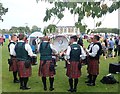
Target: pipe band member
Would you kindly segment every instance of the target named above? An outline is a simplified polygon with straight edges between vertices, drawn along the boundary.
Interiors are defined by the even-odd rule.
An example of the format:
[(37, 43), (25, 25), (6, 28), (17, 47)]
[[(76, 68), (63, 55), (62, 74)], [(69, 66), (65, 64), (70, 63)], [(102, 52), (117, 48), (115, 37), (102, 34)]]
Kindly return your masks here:
[(98, 74), (99, 74), (99, 61), (102, 50), (102, 46), (100, 42), (99, 41), (100, 37), (98, 35), (94, 35), (93, 42), (93, 47), (92, 45), (91, 50), (87, 53), (88, 55), (89, 60), (88, 61), (88, 66), (89, 80), (86, 82), (88, 86), (95, 86), (95, 82)]
[(27, 89), (31, 89), (31, 88), (27, 86), (28, 80), (32, 73), (31, 62), (30, 60), (32, 56), (36, 56), (36, 54), (33, 54), (32, 50), (29, 44), (25, 42), (25, 38), (26, 38), (24, 34), (19, 34), (18, 39), (19, 37), (19, 40), (15, 47), (15, 51), (17, 60), (18, 67), (18, 71), (20, 79), (20, 89), (27, 90)]
[(49, 77), (50, 86), (49, 90), (52, 91), (54, 90), (53, 84), (54, 82), (55, 68), (54, 62), (52, 62), (52, 55), (53, 53), (57, 54), (58, 52), (54, 49), (52, 43), (51, 45), (49, 41), (51, 40), (47, 37), (49, 36), (45, 36), (43, 40), (40, 45), (39, 49), (40, 55), (40, 63), (39, 68), (38, 75), (42, 77), (42, 81), (44, 88), (45, 92), (47, 90), (46, 79), (46, 77)]
[[(70, 43), (71, 43), (68, 47), (66, 53), (66, 58), (68, 63), (67, 66), (67, 70), (66, 74), (69, 79), (69, 83), (70, 89), (68, 91), (72, 92), (76, 92), (77, 90), (78, 78), (80, 77), (81, 73), (81, 66), (80, 59), (85, 59), (86, 55), (85, 51), (83, 50), (82, 45), (81, 47), (78, 43), (77, 45), (77, 36), (71, 36), (70, 39)], [(73, 78), (74, 80), (74, 87), (73, 84)]]
[(13, 71), (13, 75), (14, 79), (13, 82), (15, 83), (19, 83), (19, 81), (17, 77), (18, 70), (17, 65), (16, 55), (14, 51), (15, 45), (17, 41), (17, 37), (14, 33), (11, 37), (11, 40), (9, 44), (8, 45), (8, 49), (10, 57), (10, 59), (8, 59), (9, 67), (9, 71)]

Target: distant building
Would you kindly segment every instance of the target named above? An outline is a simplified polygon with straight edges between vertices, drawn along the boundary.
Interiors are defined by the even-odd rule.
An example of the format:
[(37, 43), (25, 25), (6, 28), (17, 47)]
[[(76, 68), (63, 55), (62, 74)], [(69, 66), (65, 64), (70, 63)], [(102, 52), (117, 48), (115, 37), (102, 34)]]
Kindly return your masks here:
[(80, 34), (80, 30), (74, 26), (57, 26), (57, 31), (55, 31), (59, 34), (64, 35), (79, 35)]

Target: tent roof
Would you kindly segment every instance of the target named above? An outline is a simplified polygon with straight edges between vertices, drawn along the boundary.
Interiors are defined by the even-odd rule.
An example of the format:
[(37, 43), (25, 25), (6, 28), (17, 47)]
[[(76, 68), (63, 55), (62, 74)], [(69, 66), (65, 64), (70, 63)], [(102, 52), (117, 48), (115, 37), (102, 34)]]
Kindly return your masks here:
[(44, 35), (40, 32), (33, 32), (29, 37), (29, 38), (32, 37), (43, 37)]

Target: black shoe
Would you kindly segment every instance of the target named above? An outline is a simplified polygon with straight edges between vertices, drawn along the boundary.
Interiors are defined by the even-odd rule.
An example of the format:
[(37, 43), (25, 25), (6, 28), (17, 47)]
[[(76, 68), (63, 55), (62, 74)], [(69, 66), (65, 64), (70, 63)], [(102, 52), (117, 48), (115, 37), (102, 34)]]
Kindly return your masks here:
[(91, 86), (95, 86), (95, 83), (89, 83), (86, 85)]
[(87, 75), (87, 78), (90, 78), (90, 75)]
[(57, 67), (57, 65), (54, 66)]
[(50, 91), (53, 91), (55, 89), (53, 88), (49, 88)]
[(15, 83), (19, 83), (21, 81), (17, 80), (12, 81)]
[(20, 85), (20, 89), (23, 89), (25, 87), (21, 86)]
[(44, 91), (48, 90), (46, 89), (48, 88), (44, 87)]
[(89, 79), (88, 81), (85, 81), (85, 83), (90, 83)]
[(74, 90), (72, 89), (67, 90), (70, 92), (74, 92)]
[(25, 90), (32, 89), (29, 87), (24, 87), (21, 89)]
[(77, 89), (73, 89), (73, 92), (77, 92)]

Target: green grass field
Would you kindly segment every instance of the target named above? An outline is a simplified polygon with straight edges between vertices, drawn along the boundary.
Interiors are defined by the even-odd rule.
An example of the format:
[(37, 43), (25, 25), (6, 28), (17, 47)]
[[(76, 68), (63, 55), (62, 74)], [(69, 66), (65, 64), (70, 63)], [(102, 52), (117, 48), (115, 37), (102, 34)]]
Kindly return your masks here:
[[(8, 69), (7, 59), (9, 58), (8, 50), (7, 49), (8, 42), (7, 40), (2, 48), (2, 92), (44, 92), (42, 85), (42, 82), (39, 76), (38, 75), (38, 66), (39, 64), (35, 66), (32, 66), (32, 75), (29, 79), (28, 85), (32, 88), (29, 90), (20, 90), (19, 88), (19, 84), (14, 84), (13, 81), (12, 72), (9, 72)], [(82, 74), (80, 78), (79, 79), (78, 90), (76, 91), (81, 92), (116, 92), (120, 91), (119, 88), (119, 86), (120, 84), (116, 84), (110, 85), (102, 84), (100, 81), (105, 74), (106, 76), (109, 72), (109, 63), (117, 63), (117, 57), (113, 59), (111, 58), (107, 58), (105, 61), (103, 57), (101, 57), (100, 62), (101, 62), (100, 65), (100, 73), (98, 77), (96, 82), (96, 86), (92, 87), (90, 87), (85, 84), (87, 72), (86, 70), (86, 66), (83, 66), (82, 69)], [(61, 61), (57, 62), (58, 65), (56, 69), (56, 73), (54, 85), (55, 90), (52, 92), (67, 92), (67, 90), (69, 87), (68, 83), (68, 79), (66, 75), (65, 76), (66, 72), (66, 68), (65, 70), (64, 66), (65, 65), (64, 61)], [(120, 74), (114, 74), (115, 77), (118, 81)], [(47, 86), (49, 89), (49, 79), (47, 79), (47, 84), (48, 82)], [(86, 41), (84, 41), (86, 45), (88, 45)], [(38, 56), (38, 63), (39, 61), (39, 54)], [(49, 90), (45, 92), (50, 92)]]

